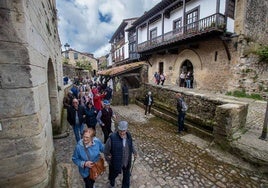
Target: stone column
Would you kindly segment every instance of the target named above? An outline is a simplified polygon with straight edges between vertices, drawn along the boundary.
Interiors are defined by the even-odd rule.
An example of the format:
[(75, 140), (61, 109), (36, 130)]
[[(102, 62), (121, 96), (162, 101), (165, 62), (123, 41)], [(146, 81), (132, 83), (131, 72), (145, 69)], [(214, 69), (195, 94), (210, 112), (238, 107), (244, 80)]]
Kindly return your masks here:
[(232, 104), (228, 103), (228, 104), (221, 105), (216, 108), (215, 119), (216, 120), (216, 124), (213, 129), (213, 134), (215, 143), (219, 145), (224, 149), (229, 149), (230, 147), (229, 143), (233, 140), (237, 138), (239, 135), (239, 131), (240, 131), (244, 128), (246, 121), (247, 114), (248, 108), (248, 104)]

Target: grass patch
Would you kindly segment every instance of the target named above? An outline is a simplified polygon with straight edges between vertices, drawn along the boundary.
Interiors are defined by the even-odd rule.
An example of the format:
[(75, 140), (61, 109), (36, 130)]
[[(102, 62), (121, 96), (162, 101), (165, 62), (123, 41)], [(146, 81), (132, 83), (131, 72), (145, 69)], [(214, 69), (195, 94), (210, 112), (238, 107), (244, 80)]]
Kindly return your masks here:
[(244, 91), (239, 91), (238, 90), (231, 92), (227, 92), (226, 95), (231, 96), (242, 98), (249, 98), (257, 100), (263, 100), (263, 99), (259, 94), (251, 93), (253, 94), (248, 94), (243, 90)]

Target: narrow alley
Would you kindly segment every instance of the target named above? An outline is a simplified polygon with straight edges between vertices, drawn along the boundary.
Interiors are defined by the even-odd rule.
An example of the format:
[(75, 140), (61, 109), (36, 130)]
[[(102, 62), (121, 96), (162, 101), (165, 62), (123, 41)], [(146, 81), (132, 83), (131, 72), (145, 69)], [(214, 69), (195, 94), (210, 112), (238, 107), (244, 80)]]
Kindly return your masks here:
[[(242, 187), (252, 187), (261, 188), (268, 187), (268, 178), (258, 173), (257, 169), (227, 153), (223, 153), (212, 147), (210, 143), (195, 136), (189, 133), (177, 134), (177, 127), (162, 120), (152, 115), (148, 117), (144, 117), (143, 109), (135, 105), (126, 106), (112, 106), (117, 115), (117, 121), (126, 119), (129, 123), (129, 131), (131, 132), (138, 150), (139, 156), (134, 163), (131, 179), (131, 188), (160, 188), (197, 187)], [(76, 166), (72, 163), (71, 158), (75, 142), (74, 136), (72, 130), (70, 130), (70, 136), (63, 138), (54, 140), (57, 164), (57, 174), (55, 187), (73, 187), (82, 188), (84, 184), (79, 174)], [(98, 179), (95, 184), (96, 188), (103, 188), (108, 187), (108, 167), (105, 174)], [(101, 129), (97, 127), (97, 137), (103, 140)], [(116, 187), (121, 187), (121, 176), (119, 176), (116, 183)]]

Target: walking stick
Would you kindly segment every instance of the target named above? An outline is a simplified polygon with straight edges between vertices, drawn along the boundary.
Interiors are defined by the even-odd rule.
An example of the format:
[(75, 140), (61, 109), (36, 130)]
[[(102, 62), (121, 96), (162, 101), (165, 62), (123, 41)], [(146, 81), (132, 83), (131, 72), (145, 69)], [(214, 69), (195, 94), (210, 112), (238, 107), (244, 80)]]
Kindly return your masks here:
[(134, 168), (134, 163), (136, 159), (136, 158), (135, 156), (133, 161), (132, 164), (130, 171), (130, 176), (132, 174), (133, 166)]

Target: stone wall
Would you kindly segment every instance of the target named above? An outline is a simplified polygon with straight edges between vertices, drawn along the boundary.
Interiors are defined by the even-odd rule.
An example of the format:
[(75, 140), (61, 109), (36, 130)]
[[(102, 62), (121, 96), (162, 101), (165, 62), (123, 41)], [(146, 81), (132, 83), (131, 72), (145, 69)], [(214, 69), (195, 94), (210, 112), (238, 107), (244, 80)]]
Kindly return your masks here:
[(268, 2), (265, 0), (256, 1), (250, 0), (246, 1), (236, 1), (235, 32), (238, 36), (233, 38), (232, 43), (235, 47), (236, 51), (232, 60), (233, 64), (232, 69), (234, 77), (232, 81), (231, 79), (229, 90), (243, 90), (249, 94), (258, 94), (265, 99), (268, 99), (268, 64), (263, 62), (259, 62), (257, 56), (253, 53), (263, 45), (268, 45), (268, 39), (267, 35), (268, 31), (268, 25), (267, 16)]
[(149, 84), (145, 84), (141, 89), (136, 99), (141, 102), (143, 101), (145, 94), (149, 91), (151, 91), (155, 102), (153, 106), (158, 112), (155, 113), (162, 117), (168, 117), (165, 115), (168, 115), (176, 120), (172, 122), (177, 124), (177, 114), (175, 94), (178, 92), (182, 93), (186, 102), (188, 105), (188, 109), (186, 119), (189, 126), (193, 132), (200, 131), (198, 133), (207, 132), (207, 135), (212, 135), (212, 136), (216, 143), (226, 146), (230, 142), (235, 139), (234, 135), (239, 133), (243, 128), (245, 126), (247, 113), (248, 104), (235, 101), (228, 99), (219, 98), (215, 96), (211, 95), (206, 95), (199, 93), (196, 91), (186, 91), (177, 87), (169, 86), (162, 87)]
[(149, 61), (152, 65), (152, 67), (149, 66), (148, 75), (149, 83), (153, 83), (154, 79), (153, 77), (154, 73), (159, 71), (159, 62), (164, 62), (164, 74), (166, 74), (166, 84), (174, 84), (178, 85), (179, 81), (179, 76), (182, 69), (182, 65), (185, 60), (190, 60), (193, 66), (194, 76), (194, 88), (208, 90), (224, 92), (228, 89), (229, 80), (232, 79), (232, 73), (230, 70), (230, 62), (228, 59), (227, 53), (224, 47), (223, 42), (218, 38), (214, 37), (205, 39), (201, 41), (196, 41), (195, 48), (190, 48), (186, 46), (182, 46), (178, 51), (178, 54), (153, 55)]
[(21, 0), (2, 0), (0, 3), (0, 21), (1, 25), (0, 30), (0, 101), (0, 121), (1, 125), (0, 134), (0, 153), (1, 157), (0, 162), (0, 187), (49, 187), (51, 178), (54, 148), (53, 149), (52, 128), (58, 128), (61, 124), (61, 114), (63, 94), (63, 87), (60, 43), (57, 30), (57, 20), (56, 9), (54, 0), (27, 1)]

